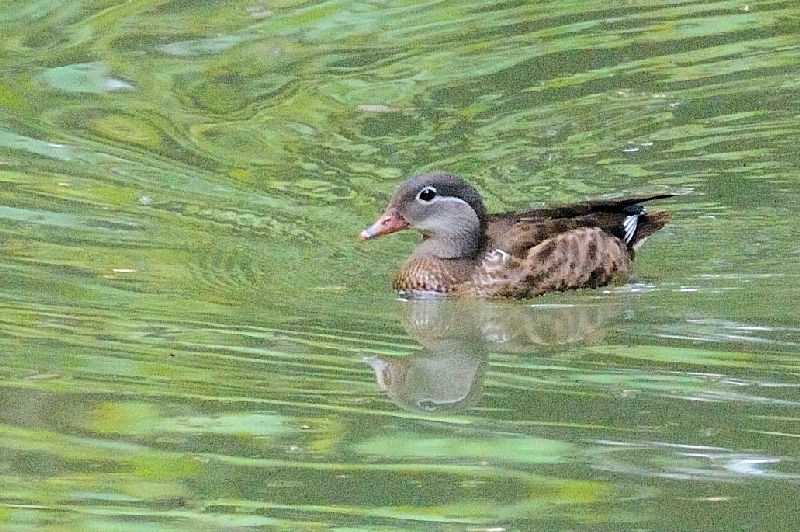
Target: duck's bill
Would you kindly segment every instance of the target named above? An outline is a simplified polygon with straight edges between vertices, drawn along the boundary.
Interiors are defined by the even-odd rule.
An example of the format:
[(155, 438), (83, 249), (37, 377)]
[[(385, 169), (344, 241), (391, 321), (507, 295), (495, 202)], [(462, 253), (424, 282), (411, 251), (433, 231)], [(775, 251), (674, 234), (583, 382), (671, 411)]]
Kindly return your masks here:
[(361, 232), (359, 236), (360, 241), (366, 240), (408, 228), (408, 222), (398, 213), (394, 211), (388, 211), (371, 226)]

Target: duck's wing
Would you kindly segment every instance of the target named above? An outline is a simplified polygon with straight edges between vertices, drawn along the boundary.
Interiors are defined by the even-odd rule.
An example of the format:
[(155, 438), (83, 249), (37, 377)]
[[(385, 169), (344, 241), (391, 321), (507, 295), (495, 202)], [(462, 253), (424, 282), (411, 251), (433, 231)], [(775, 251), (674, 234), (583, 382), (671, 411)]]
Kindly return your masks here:
[(487, 219), (486, 246), (488, 250), (501, 249), (515, 256), (524, 257), (529, 249), (547, 240), (575, 229), (586, 227), (599, 227), (605, 232), (620, 239), (631, 249), (636, 248), (644, 239), (664, 226), (671, 219), (667, 212), (646, 213), (643, 203), (654, 200), (672, 197), (672, 194), (659, 194), (654, 196), (585, 202), (561, 207), (546, 208), (517, 213), (513, 212), (488, 215)]

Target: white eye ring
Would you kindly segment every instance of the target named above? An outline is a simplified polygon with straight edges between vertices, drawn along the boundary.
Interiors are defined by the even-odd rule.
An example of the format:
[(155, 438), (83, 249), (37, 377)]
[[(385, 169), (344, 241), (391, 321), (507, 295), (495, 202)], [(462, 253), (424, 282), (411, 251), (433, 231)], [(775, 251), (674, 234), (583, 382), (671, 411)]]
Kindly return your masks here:
[(437, 195), (437, 189), (431, 186), (426, 186), (419, 192), (416, 199), (420, 202), (426, 204), (431, 202), (435, 199)]

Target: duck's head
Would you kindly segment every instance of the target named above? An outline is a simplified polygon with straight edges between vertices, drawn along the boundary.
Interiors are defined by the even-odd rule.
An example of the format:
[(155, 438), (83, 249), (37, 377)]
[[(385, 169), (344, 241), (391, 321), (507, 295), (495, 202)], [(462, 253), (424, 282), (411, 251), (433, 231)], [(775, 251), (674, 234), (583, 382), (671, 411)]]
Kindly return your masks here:
[(414, 229), (422, 232), (424, 240), (416, 252), (440, 258), (473, 258), (481, 249), (485, 227), (485, 209), (479, 193), (469, 184), (455, 175), (446, 173), (418, 174), (407, 180), (398, 188), (382, 216), (370, 227), (361, 232), (360, 239), (365, 240), (405, 229)]

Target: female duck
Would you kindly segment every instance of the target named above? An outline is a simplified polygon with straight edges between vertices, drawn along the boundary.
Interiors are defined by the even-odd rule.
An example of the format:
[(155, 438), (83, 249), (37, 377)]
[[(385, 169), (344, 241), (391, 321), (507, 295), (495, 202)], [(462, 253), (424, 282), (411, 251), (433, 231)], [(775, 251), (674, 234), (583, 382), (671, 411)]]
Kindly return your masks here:
[(471, 185), (453, 174), (433, 173), (414, 176), (403, 183), (395, 193), (384, 213), (372, 226), (361, 232), (360, 239), (365, 240), (405, 229), (414, 229), (422, 232), (423, 240), (394, 277), (393, 288), (403, 291), (431, 291), (446, 294), (471, 294), (483, 297), (526, 298), (554, 291), (597, 287), (628, 280), (634, 253), (647, 237), (665, 225), (670, 218), (666, 212), (645, 213), (642, 202), (672, 196), (668, 194), (642, 198), (589, 202), (562, 207), (540, 209), (517, 213), (486, 214), (481, 196)]

